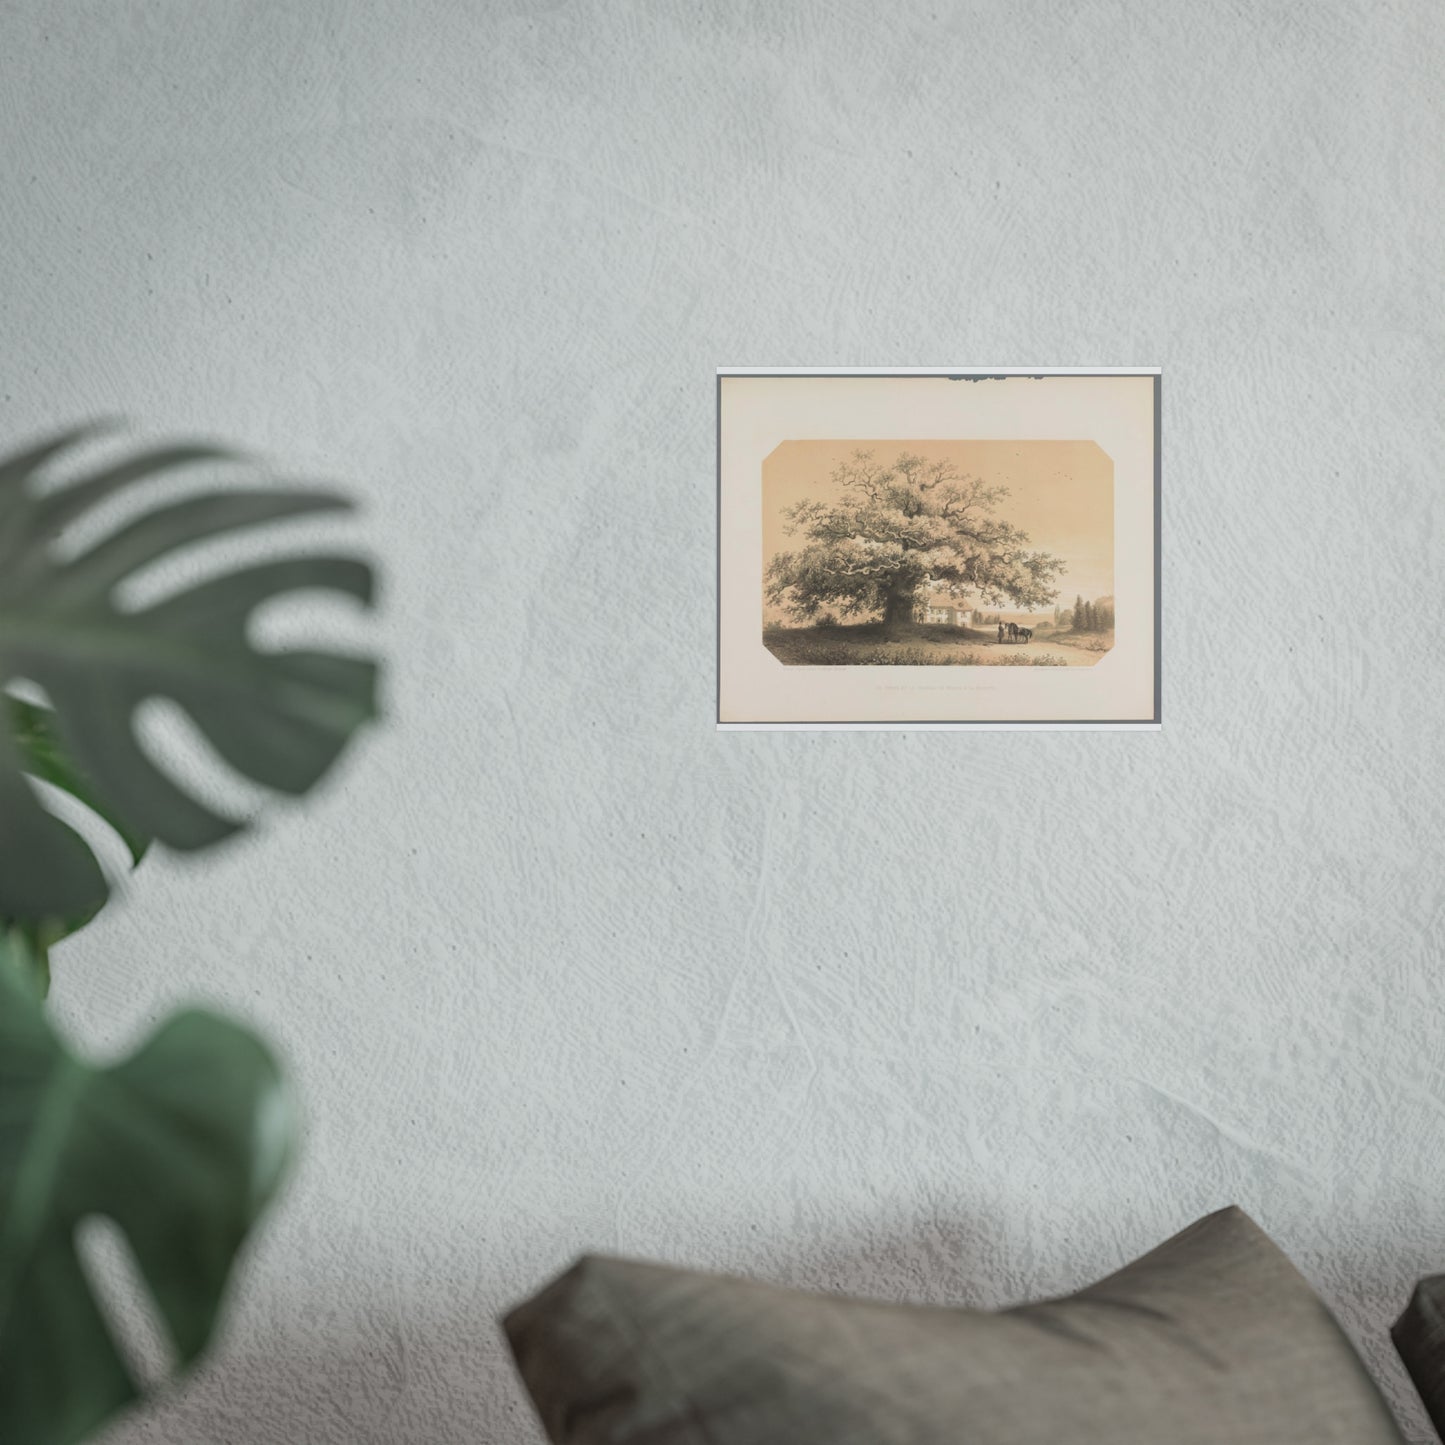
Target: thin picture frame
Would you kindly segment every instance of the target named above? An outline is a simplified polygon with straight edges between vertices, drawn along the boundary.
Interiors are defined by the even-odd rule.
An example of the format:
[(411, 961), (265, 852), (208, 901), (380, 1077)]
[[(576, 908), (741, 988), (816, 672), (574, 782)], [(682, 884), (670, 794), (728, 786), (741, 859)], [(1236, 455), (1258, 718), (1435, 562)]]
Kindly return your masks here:
[[(1162, 370), (1156, 367), (718, 367), (716, 374), (716, 725), (719, 731), (1158, 730), (1162, 725)], [(1008, 444), (1024, 477), (1023, 500), (995, 505), (1026, 507), (1049, 528), (1049, 499), (1075, 483), (1056, 468), (1051, 484), (1037, 479), (1044, 458), (1074, 457), (1089, 443), (1109, 465), (1110, 566), (1119, 565), (1119, 625), (1113, 630), (1115, 597), (1107, 596), (1109, 630), (1086, 640), (1056, 630), (1060, 611), (1020, 639), (1037, 645), (996, 649), (975, 630), (914, 629), (920, 647), (847, 649), (838, 639), (826, 651), (833, 666), (808, 665), (821, 656), (808, 629), (788, 630), (761, 587), (768, 533), (777, 533), (776, 496), (800, 496), (799, 487), (828, 487), (824, 467), (852, 446), (917, 447), (928, 455), (977, 463)], [(843, 627), (829, 634), (855, 647), (869, 627)], [(954, 667), (878, 663), (925, 656), (933, 663), (963, 659)], [(928, 608), (919, 617), (965, 617)]]

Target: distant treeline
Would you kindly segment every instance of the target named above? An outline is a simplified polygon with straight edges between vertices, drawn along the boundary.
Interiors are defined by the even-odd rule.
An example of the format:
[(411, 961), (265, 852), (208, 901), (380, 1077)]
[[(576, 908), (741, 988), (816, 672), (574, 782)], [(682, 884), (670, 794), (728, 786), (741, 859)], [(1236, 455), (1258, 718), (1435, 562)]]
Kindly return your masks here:
[[(1112, 630), (1115, 625), (1114, 599), (1110, 596), (1086, 601), (1081, 595), (1077, 597), (1072, 608), (1055, 605), (1052, 624), (1053, 630), (1092, 633)], [(973, 627), (980, 628), (994, 626), (1005, 620), (1000, 611), (977, 611), (973, 618)], [(1048, 628), (1050, 624), (1047, 619), (1043, 620), (1036, 625)]]
[(1055, 608), (1055, 626), (1076, 632), (1096, 632), (1112, 630), (1116, 624), (1112, 597), (1088, 601), (1077, 595), (1073, 609)]

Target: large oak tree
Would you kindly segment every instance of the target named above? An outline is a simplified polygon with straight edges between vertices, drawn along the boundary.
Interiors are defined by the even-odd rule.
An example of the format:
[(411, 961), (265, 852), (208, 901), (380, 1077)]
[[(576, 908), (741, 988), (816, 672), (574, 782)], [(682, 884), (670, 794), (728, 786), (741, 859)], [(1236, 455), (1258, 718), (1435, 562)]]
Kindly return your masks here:
[(960, 473), (948, 460), (931, 461), (903, 452), (889, 467), (876, 462), (872, 452), (859, 450), (835, 468), (831, 478), (840, 495), (831, 501), (804, 500), (786, 510), (788, 535), (802, 534), (807, 543), (800, 550), (775, 554), (766, 570), (766, 596), (801, 622), (814, 619), (825, 606), (837, 606), (844, 616), (881, 618), (885, 637), (905, 634), (922, 597), (941, 594), (960, 599), (976, 596), (984, 605), (1029, 608), (1048, 606), (1058, 595), (1051, 585), (1064, 563), (1047, 553), (1029, 550), (1027, 534), (993, 514), (1009, 490)]

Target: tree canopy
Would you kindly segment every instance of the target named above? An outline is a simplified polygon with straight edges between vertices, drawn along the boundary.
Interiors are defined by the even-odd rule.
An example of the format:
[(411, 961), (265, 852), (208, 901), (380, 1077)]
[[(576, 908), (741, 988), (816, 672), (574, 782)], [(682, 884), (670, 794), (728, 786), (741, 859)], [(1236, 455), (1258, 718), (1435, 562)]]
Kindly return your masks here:
[(813, 620), (824, 606), (835, 605), (845, 617), (882, 617), (886, 632), (900, 632), (911, 622), (918, 594), (977, 598), (986, 605), (1031, 608), (1052, 605), (1058, 594), (1051, 584), (1064, 565), (1060, 559), (1028, 548), (1028, 534), (994, 514), (1009, 489), (964, 475), (948, 460), (929, 461), (904, 451), (889, 467), (875, 461), (872, 451), (859, 450), (833, 470), (832, 481), (841, 494), (830, 501), (804, 499), (786, 510), (787, 532), (807, 539), (802, 549), (776, 554), (766, 568), (765, 596), (800, 621)]

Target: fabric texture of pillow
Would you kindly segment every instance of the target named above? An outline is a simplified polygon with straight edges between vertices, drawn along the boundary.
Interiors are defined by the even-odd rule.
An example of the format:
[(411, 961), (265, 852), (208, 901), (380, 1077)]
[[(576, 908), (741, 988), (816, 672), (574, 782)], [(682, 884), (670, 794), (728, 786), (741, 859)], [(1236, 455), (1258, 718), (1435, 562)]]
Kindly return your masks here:
[(561, 1445), (1104, 1445), (1400, 1445), (1403, 1438), (1345, 1334), (1285, 1255), (1237, 1208), (1206, 1217), (1112, 1276), (1071, 1296), (1000, 1312), (895, 1305), (821, 1295), (621, 1259), (587, 1257), (505, 1318), (504, 1325), (522, 1376), (551, 1440)]
[(1437, 1433), (1445, 1440), (1445, 1274), (1423, 1279), (1418, 1285), (1406, 1309), (1391, 1330), (1397, 1351), (1413, 1381)]

